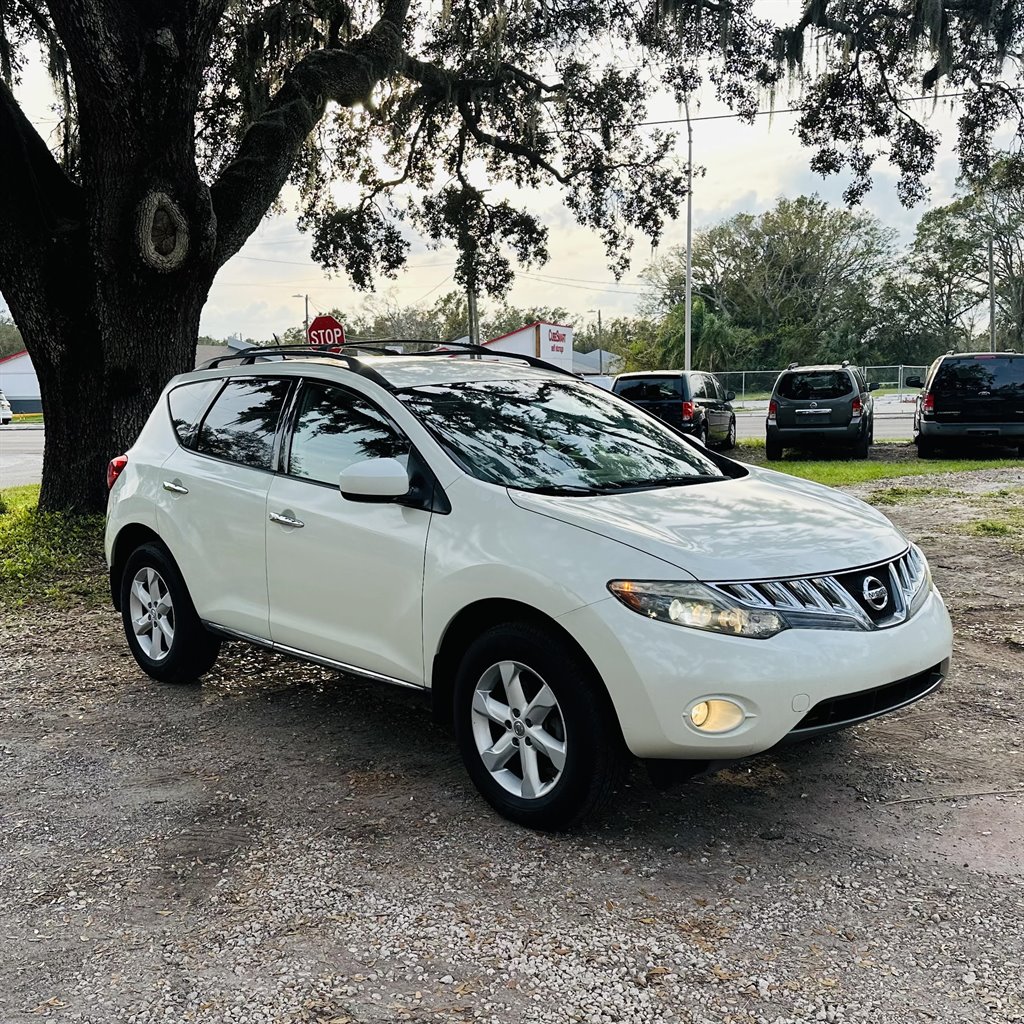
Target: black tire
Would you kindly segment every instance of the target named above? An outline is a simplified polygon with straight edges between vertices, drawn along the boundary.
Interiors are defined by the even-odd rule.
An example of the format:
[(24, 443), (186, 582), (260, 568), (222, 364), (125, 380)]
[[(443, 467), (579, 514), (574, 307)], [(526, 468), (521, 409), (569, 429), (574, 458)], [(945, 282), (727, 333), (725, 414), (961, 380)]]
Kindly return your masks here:
[(726, 450), (730, 450), (735, 447), (737, 438), (736, 423), (735, 417), (731, 417), (730, 420), (727, 436), (723, 444), (723, 448)]
[[(500, 815), (530, 828), (561, 832), (607, 804), (623, 777), (628, 758), (610, 701), (592, 667), (559, 635), (531, 623), (513, 622), (490, 627), (468, 647), (459, 666), (454, 685), (454, 722), (456, 738), (466, 769), (481, 795)], [(496, 776), (505, 776), (513, 786), (528, 776), (522, 751), (529, 736), (539, 734), (547, 741), (553, 738), (563, 743), (564, 762), (559, 775), (554, 761), (543, 757), (544, 743), (531, 743), (533, 761), (546, 776), (542, 784), (550, 788), (529, 799), (506, 788)], [(556, 703), (541, 721), (529, 723), (533, 732), (526, 731), (531, 700), (545, 683)], [(526, 702), (519, 705), (504, 687), (499, 666), (515, 662), (521, 669), (519, 689)], [(506, 708), (509, 713), (504, 723), (474, 707), (478, 689), (486, 690), (489, 679), (498, 681), (489, 695), (495, 709)], [(490, 740), (495, 748), (501, 741), (516, 747), (493, 771), (484, 764), (482, 752)]]
[(709, 445), (709, 435), (707, 423), (705, 422), (700, 427), (696, 436), (699, 441), (706, 447)]
[(933, 458), (937, 452), (933, 441), (919, 434), (916, 440), (918, 458), (925, 459)]
[(766, 459), (769, 461), (778, 461), (782, 458), (783, 452), (783, 447), (780, 443), (769, 438), (766, 441)]
[(871, 441), (869, 433), (865, 430), (854, 446), (853, 453), (855, 458), (860, 460), (868, 458)]
[[(180, 572), (167, 549), (159, 542), (149, 542), (135, 549), (127, 560), (120, 584), (120, 600), (122, 616), (128, 646), (140, 667), (152, 678), (165, 683), (178, 684), (195, 682), (213, 666), (219, 651), (221, 639), (206, 630), (199, 618)], [(162, 602), (149, 602), (149, 620), (141, 631), (136, 631), (135, 622), (143, 617), (132, 613), (145, 612), (145, 604), (137, 593), (133, 609), (133, 585), (140, 574), (146, 574), (153, 583), (153, 590), (167, 594), (170, 612), (162, 617), (170, 622), (171, 634), (170, 640), (152, 619)], [(144, 635), (148, 629), (150, 638)]]

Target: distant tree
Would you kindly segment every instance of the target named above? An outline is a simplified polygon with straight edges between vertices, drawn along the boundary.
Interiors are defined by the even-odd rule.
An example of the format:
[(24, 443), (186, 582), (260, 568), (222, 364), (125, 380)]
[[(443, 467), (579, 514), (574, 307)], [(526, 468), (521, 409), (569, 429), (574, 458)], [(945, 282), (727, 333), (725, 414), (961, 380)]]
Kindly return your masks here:
[[(748, 368), (773, 368), (793, 359), (806, 361), (837, 347), (857, 347), (855, 326), (859, 325), (881, 278), (892, 259), (894, 234), (871, 215), (832, 207), (816, 196), (801, 196), (795, 199), (780, 198), (773, 208), (760, 215), (740, 214), (694, 235), (692, 265), (694, 295), (702, 299), (708, 312), (724, 316), (729, 325), (750, 332), (739, 352), (753, 361)], [(676, 309), (682, 303), (685, 283), (685, 248), (675, 247), (643, 273), (652, 288), (645, 305), (649, 311)], [(729, 356), (722, 352), (716, 361), (728, 361)]]
[(25, 348), (20, 332), (10, 317), (5, 314), (0, 314), (0, 358), (21, 351)]

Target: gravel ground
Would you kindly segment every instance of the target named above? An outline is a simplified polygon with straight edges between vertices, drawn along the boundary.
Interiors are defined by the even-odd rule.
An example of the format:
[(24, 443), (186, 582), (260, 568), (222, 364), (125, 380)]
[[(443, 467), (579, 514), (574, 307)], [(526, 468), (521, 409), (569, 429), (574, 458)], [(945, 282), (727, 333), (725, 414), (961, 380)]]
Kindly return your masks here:
[(637, 770), (608, 815), (568, 837), (530, 833), (494, 817), (468, 785), (454, 747), (416, 698), (232, 644), (201, 688), (166, 688), (148, 682), (131, 663), (114, 612), (37, 610), (0, 617), (3, 669), (0, 675), (0, 1021), (254, 1022), (716, 1022), (869, 1021), (873, 1023), (1024, 1021), (1024, 718), (1019, 695), (1024, 666), (1023, 557), (1014, 537), (964, 537), (965, 524), (1020, 498), (1024, 468), (879, 483), (861, 488), (947, 486), (958, 495), (920, 496), (885, 509), (910, 535), (922, 539), (957, 625), (956, 666), (943, 691), (909, 710), (819, 741), (770, 753), (662, 794)]

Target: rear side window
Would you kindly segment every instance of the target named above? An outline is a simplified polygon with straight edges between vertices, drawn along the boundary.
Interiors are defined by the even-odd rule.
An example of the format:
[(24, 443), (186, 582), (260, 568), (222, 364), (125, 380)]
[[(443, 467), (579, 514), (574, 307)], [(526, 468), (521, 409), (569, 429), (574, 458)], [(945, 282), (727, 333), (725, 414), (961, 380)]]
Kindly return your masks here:
[(696, 399), (713, 397), (708, 388), (708, 383), (707, 378), (700, 374), (694, 374), (691, 382), (692, 388), (692, 397)]
[(976, 395), (983, 398), (985, 392), (993, 395), (1014, 396), (1024, 394), (1024, 357), (1011, 358), (1006, 356), (980, 357), (966, 358), (946, 358), (937, 369), (931, 389), (938, 395)]
[(200, 421), (211, 400), (223, 383), (223, 379), (211, 378), (181, 385), (170, 392), (168, 396), (168, 406), (173, 428), (180, 444), (187, 448), (193, 448)]
[(634, 402), (649, 401), (667, 401), (681, 398), (683, 394), (683, 379), (677, 376), (672, 377), (654, 377), (632, 378), (617, 381), (613, 388), (614, 392), (624, 398)]
[(341, 471), (358, 462), (376, 458), (393, 458), (405, 461), (410, 451), (410, 442), (391, 422), (387, 417), (368, 402), (341, 388), (314, 383), (304, 386), (290, 448), (288, 474), (337, 487)]
[(843, 370), (822, 370), (816, 371), (795, 372), (784, 374), (780, 379), (776, 388), (777, 395), (787, 399), (801, 400), (806, 399), (823, 400), (839, 398), (852, 394), (854, 390), (851, 375)]
[(274, 441), (283, 405), (290, 386), (289, 381), (260, 378), (247, 378), (229, 381), (217, 398), (202, 422), (195, 445), (195, 450), (201, 453), (261, 469), (272, 469)]

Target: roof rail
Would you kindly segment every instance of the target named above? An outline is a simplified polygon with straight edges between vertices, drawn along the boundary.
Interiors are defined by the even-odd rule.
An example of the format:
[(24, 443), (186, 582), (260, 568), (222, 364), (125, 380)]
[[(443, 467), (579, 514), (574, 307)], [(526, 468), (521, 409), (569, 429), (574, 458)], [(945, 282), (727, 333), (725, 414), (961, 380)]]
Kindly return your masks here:
[(462, 342), (441, 342), (418, 339), (380, 339), (378, 340), (346, 343), (346, 347), (365, 349), (376, 351), (385, 346), (413, 344), (423, 344), (436, 346), (431, 350), (413, 353), (400, 353), (384, 348), (382, 354), (390, 356), (399, 356), (404, 355), (449, 357), (466, 353), (472, 356), (489, 356), (515, 359), (525, 362), (529, 365), (578, 378), (574, 372), (535, 356), (493, 349), (482, 345)]
[(315, 356), (340, 362), (349, 370), (390, 390), (392, 385), (375, 370), (354, 356), (334, 351), (328, 348), (295, 345), (297, 346), (255, 346), (230, 354), (212, 358), (198, 369), (214, 369), (228, 362), (238, 361), (239, 365), (252, 365), (258, 360), (274, 361), (278, 358)]

